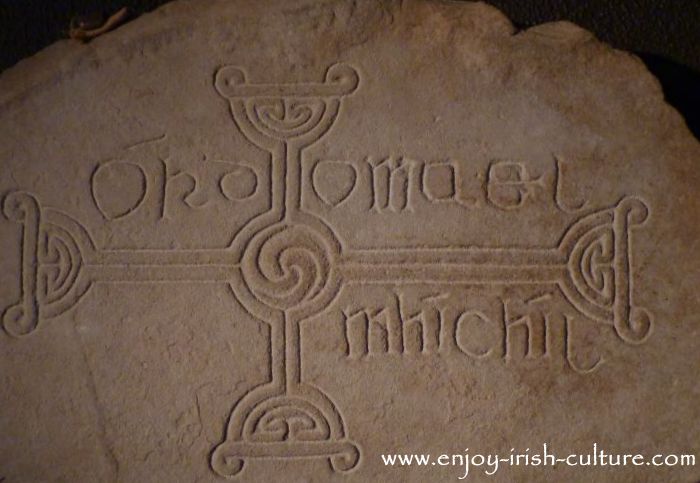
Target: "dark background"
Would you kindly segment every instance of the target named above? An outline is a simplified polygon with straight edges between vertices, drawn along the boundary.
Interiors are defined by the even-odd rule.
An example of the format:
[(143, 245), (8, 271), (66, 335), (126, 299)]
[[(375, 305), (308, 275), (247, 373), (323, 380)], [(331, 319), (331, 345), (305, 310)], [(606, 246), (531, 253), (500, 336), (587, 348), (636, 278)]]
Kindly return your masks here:
[[(554, 20), (570, 20), (595, 33), (597, 37), (617, 48), (635, 52), (662, 83), (667, 100), (682, 113), (695, 136), (700, 138), (700, 0), (486, 0), (502, 10), (519, 29)], [(132, 19), (171, 0), (0, 0), (0, 72), (58, 39), (66, 38), (71, 20), (82, 16), (109, 15), (125, 6), (129, 7)]]

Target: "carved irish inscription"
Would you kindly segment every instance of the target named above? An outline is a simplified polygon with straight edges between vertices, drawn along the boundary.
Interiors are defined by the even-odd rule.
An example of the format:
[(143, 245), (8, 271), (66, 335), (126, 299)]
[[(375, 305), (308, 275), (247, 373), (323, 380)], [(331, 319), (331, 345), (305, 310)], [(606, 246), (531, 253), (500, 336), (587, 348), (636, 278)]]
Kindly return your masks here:
[[(385, 354), (459, 352), (473, 359), (511, 359), (514, 330), (526, 329), (525, 356), (545, 356), (551, 352), (551, 326), (555, 318), (564, 326), (563, 356), (573, 370), (584, 374), (594, 371), (603, 359), (583, 364), (574, 357), (573, 319), (606, 325), (625, 343), (640, 344), (652, 333), (652, 315), (634, 300), (633, 238), (649, 216), (649, 206), (641, 198), (621, 195), (608, 206), (594, 208), (592, 202), (564, 196), (564, 162), (553, 154), (551, 183), (519, 161), (494, 159), (481, 174), (482, 183), (476, 194), (462, 191), (463, 166), (453, 161), (424, 162), (400, 156), (370, 156), (358, 163), (341, 160), (316, 160), (308, 174), (301, 171), (306, 148), (323, 138), (338, 117), (343, 100), (361, 86), (359, 73), (347, 64), (329, 66), (323, 81), (294, 84), (252, 83), (243, 69), (227, 65), (215, 74), (215, 91), (228, 101), (233, 122), (248, 141), (270, 155), (269, 209), (239, 229), (230, 245), (217, 249), (165, 250), (103, 249), (95, 245), (87, 228), (68, 214), (41, 206), (38, 196), (20, 190), (7, 195), (2, 205), (4, 215), (22, 226), (21, 267), (21, 298), (3, 313), (3, 326), (10, 336), (23, 336), (37, 329), (43, 321), (60, 316), (80, 301), (95, 283), (134, 282), (226, 283), (249, 315), (270, 326), (270, 381), (249, 391), (233, 408), (224, 439), (212, 452), (211, 468), (226, 478), (239, 474), (248, 458), (326, 458), (334, 471), (351, 471), (360, 461), (360, 447), (349, 438), (341, 410), (324, 391), (304, 382), (300, 348), (301, 322), (328, 309), (345, 285), (374, 285), (386, 287), (390, 295), (384, 305), (357, 304), (336, 309), (342, 313), (347, 358), (358, 359)], [(555, 207), (575, 220), (562, 232), (551, 232), (549, 245), (527, 247), (493, 246), (406, 246), (398, 249), (349, 247), (325, 220), (303, 208), (302, 194), (312, 194), (333, 209), (353, 197), (360, 183), (367, 183), (371, 197), (366, 209), (378, 214), (410, 212), (415, 202), (452, 203), (470, 210), (485, 206), (498, 210), (517, 210), (528, 204), (534, 192), (544, 191)], [(129, 217), (148, 203), (158, 202), (161, 217), (168, 217), (171, 202), (196, 208), (204, 203), (244, 202), (260, 191), (259, 174), (252, 166), (226, 163), (190, 171), (174, 170), (165, 159), (153, 164), (112, 161), (98, 164), (92, 173), (90, 191), (96, 207), (107, 221)], [(453, 306), (451, 296), (461, 288), (528, 287), (535, 291), (527, 299), (497, 298), (498, 318), (473, 305)], [(135, 188), (118, 204), (108, 202), (114, 176)], [(425, 287), (431, 291), (408, 307), (404, 287)], [(569, 310), (558, 314), (547, 306), (554, 298), (566, 301)], [(489, 340), (469, 337), (476, 328), (492, 331)], [(324, 184), (332, 172), (345, 180), (330, 189)], [(178, 178), (189, 186), (174, 196), (173, 190)]]
[(463, 161), (454, 159), (422, 160), (403, 155), (375, 156), (369, 155), (359, 160), (323, 159), (314, 160), (310, 173), (309, 182), (311, 194), (332, 210), (356, 199), (366, 198), (363, 202), (365, 211), (377, 213), (391, 213), (412, 212), (417, 204), (424, 203), (430, 205), (451, 204), (468, 210), (489, 207), (512, 212), (529, 206), (535, 196), (542, 195), (557, 209), (566, 213), (580, 212), (587, 205), (585, 200), (573, 202), (563, 198), (564, 164), (558, 156), (552, 155), (551, 171), (545, 180), (545, 174), (533, 175), (525, 163), (509, 160), (493, 160), (481, 170), (468, 170)]

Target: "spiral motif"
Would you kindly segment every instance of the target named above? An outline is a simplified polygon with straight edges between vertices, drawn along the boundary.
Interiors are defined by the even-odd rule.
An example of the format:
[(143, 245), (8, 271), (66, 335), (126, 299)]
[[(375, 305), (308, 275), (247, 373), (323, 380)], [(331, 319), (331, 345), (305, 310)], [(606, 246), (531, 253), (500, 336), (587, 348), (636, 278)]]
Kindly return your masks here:
[(637, 345), (646, 341), (651, 334), (653, 325), (653, 321), (651, 315), (646, 309), (640, 307), (630, 306), (623, 315), (628, 315), (627, 319), (616, 314), (615, 329), (618, 336), (628, 343)]
[(281, 139), (287, 139), (303, 135), (318, 125), (322, 118), (326, 108), (324, 101), (319, 99), (299, 99), (280, 98), (276, 99), (249, 100), (248, 108), (248, 116), (258, 130), (270, 137)]
[(328, 440), (332, 437), (330, 427), (326, 418), (320, 410), (304, 399), (288, 397), (281, 397), (266, 401), (260, 406), (256, 407), (247, 420), (244, 430), (245, 439), (252, 441), (317, 441)]
[(282, 223), (263, 230), (252, 239), (245, 252), (242, 267), (244, 279), (250, 291), (256, 298), (267, 306), (282, 310), (300, 308), (314, 301), (321, 293), (328, 282), (333, 264), (331, 251), (320, 235), (309, 227), (302, 225), (289, 225)]
[(570, 275), (579, 295), (588, 303), (608, 310), (612, 307), (614, 295), (614, 270), (612, 266), (614, 258), (613, 231), (609, 225), (601, 225), (586, 232), (578, 241), (571, 252), (569, 258), (568, 267)]
[(238, 474), (243, 470), (244, 464), (244, 459), (234, 455), (227, 454), (226, 447), (222, 445), (216, 448), (212, 455), (211, 460), (212, 469), (218, 474), (226, 478), (231, 478)]
[(360, 451), (358, 447), (351, 443), (345, 443), (342, 451), (330, 458), (330, 464), (334, 471), (342, 473), (348, 472), (356, 468), (360, 459)]

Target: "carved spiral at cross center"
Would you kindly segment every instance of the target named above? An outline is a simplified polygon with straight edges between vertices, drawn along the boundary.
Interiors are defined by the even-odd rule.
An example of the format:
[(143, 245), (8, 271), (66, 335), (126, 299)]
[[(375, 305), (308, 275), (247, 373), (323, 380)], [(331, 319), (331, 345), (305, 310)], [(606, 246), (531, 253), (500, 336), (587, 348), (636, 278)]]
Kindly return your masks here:
[(304, 224), (294, 225), (282, 222), (263, 229), (254, 236), (248, 245), (242, 259), (242, 274), (246, 286), (254, 297), (266, 306), (283, 311), (306, 311), (320, 308), (318, 302), (334, 286), (337, 279), (334, 261), (337, 257), (337, 241), (323, 237), (320, 232)]

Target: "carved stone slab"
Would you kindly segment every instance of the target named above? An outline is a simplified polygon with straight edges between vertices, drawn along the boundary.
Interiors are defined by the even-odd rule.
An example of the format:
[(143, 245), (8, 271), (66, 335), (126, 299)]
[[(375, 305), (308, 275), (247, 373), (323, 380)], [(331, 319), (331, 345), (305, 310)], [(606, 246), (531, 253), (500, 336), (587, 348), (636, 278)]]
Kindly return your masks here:
[[(0, 294), (3, 334), (0, 340), (0, 476), (7, 481), (217, 481), (451, 481), (465, 472), (455, 466), (387, 468), (382, 453), (462, 454), (466, 451), (507, 455), (546, 444), (561, 455), (589, 451), (594, 443), (610, 452), (698, 454), (700, 450), (699, 319), (700, 307), (700, 147), (639, 60), (602, 44), (574, 25), (555, 22), (519, 32), (495, 8), (469, 2), (233, 1), (174, 2), (86, 45), (61, 42), (0, 75), (0, 193), (2, 197)], [(556, 468), (557, 479), (571, 481), (692, 481), (698, 467)], [(549, 480), (553, 469), (502, 468), (489, 481)]]

